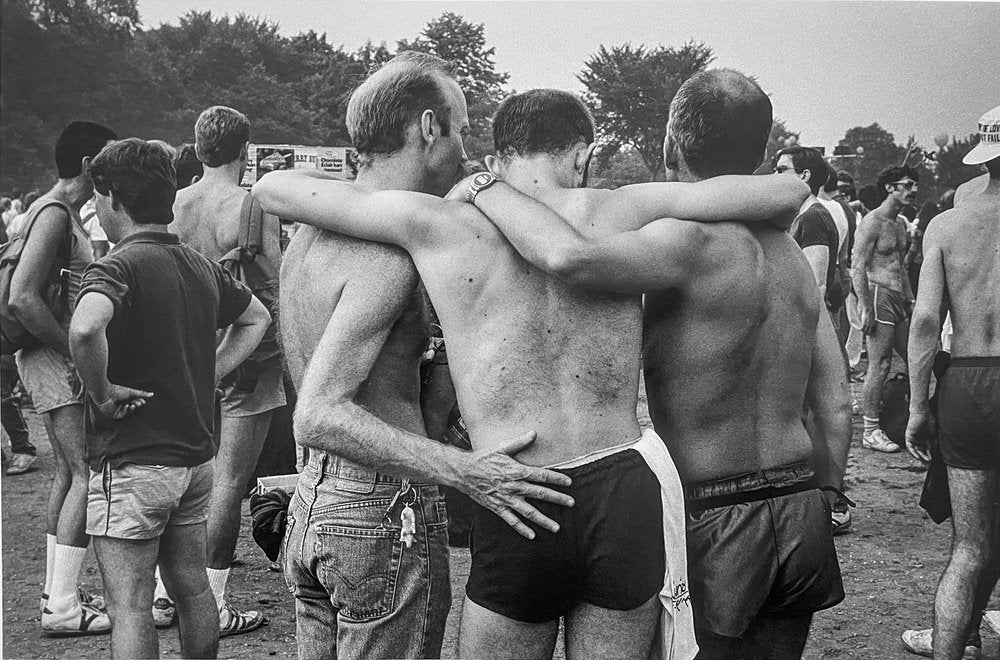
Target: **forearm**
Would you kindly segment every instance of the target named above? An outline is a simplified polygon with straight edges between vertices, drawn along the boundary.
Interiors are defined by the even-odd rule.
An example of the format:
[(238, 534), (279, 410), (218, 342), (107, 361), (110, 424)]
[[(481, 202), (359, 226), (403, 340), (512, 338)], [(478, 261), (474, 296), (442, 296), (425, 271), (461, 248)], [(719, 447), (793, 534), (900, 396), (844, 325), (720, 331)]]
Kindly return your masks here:
[(814, 417), (814, 426), (810, 435), (813, 446), (815, 477), (820, 486), (831, 486), (841, 490), (846, 469), (851, 439), (851, 412), (849, 399), (845, 390), (834, 401), (811, 407)]
[(103, 328), (98, 331), (76, 332), (70, 334), (70, 346), (74, 364), (82, 382), (93, 401), (99, 403), (107, 400), (110, 396), (111, 384), (107, 377), (108, 354), (108, 344), (105, 332)]
[(267, 323), (242, 326), (231, 326), (216, 349), (216, 359), (215, 374), (217, 382), (233, 371), (249, 357), (260, 343), (267, 329)]
[(864, 264), (855, 263), (852, 267), (852, 282), (856, 296), (863, 307), (870, 308), (873, 304), (871, 293), (869, 289), (869, 282), (866, 269)]
[(335, 454), (351, 461), (378, 471), (413, 480), (451, 486), (465, 490), (463, 463), (469, 454), (431, 440), (424, 436), (403, 430), (380, 419), (363, 407), (349, 401), (333, 404), (323, 401), (310, 401), (308, 397), (300, 399), (294, 415), (294, 432), (297, 442), (304, 446)]
[(526, 261), (551, 274), (556, 274), (564, 268), (570, 254), (582, 252), (588, 249), (589, 241), (564, 219), (546, 206), (524, 195), (505, 183), (498, 181), (492, 186), (478, 193), (474, 203), (500, 230)]
[(908, 365), (910, 384), (910, 411), (928, 411), (929, 386), (932, 369), (938, 346), (938, 338), (940, 331), (940, 317), (936, 317), (931, 313), (918, 309), (911, 320), (910, 332), (908, 340)]
[(70, 353), (69, 338), (68, 333), (55, 318), (44, 301), (36, 295), (28, 295), (12, 305), (12, 311), (30, 333), (45, 345), (68, 357)]

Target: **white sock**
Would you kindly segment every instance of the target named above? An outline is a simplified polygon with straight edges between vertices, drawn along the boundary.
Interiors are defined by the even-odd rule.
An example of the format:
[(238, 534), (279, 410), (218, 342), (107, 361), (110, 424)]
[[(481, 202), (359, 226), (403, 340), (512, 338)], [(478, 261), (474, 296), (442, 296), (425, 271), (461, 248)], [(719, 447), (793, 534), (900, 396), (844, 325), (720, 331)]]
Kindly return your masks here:
[(45, 581), (43, 590), (43, 594), (47, 595), (50, 594), (53, 578), (57, 540), (56, 535), (46, 534), (46, 562)]
[(207, 568), (207, 574), (210, 586), (215, 597), (218, 609), (221, 611), (225, 604), (225, 592), (230, 570), (228, 569), (217, 569)]
[(173, 601), (170, 597), (162, 581), (159, 566), (157, 566), (155, 570), (155, 580), (154, 601), (158, 599), (163, 598)]
[(50, 604), (61, 610), (72, 605), (78, 599), (77, 594), (78, 581), (87, 548), (57, 544), (55, 550), (55, 561), (49, 601)]

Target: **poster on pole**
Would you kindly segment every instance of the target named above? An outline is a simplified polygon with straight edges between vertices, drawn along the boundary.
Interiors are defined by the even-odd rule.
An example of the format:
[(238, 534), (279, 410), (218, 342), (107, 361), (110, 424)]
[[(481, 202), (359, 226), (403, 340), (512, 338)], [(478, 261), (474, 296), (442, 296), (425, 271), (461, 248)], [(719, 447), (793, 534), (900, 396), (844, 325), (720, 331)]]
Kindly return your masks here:
[(356, 152), (353, 147), (335, 147), (280, 144), (250, 144), (248, 152), (248, 162), (241, 184), (244, 188), (250, 188), (263, 176), (273, 171), (293, 169), (321, 170), (331, 174), (336, 178), (344, 180), (355, 180), (357, 172), (357, 163)]

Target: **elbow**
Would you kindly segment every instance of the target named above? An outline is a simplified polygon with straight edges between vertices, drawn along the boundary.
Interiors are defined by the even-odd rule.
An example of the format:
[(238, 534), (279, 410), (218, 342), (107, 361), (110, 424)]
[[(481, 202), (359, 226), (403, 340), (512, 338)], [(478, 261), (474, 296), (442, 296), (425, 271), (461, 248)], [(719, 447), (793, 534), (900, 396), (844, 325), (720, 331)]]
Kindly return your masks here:
[(544, 270), (553, 276), (569, 284), (576, 286), (582, 286), (587, 284), (591, 281), (589, 261), (583, 251), (575, 248), (561, 248), (550, 251), (546, 256), (544, 263)]
[(348, 436), (349, 418), (343, 405), (314, 401), (307, 395), (297, 401), (293, 415), (293, 434), (297, 443), (301, 445), (341, 454), (340, 449), (345, 446), (344, 439)]
[(32, 308), (32, 297), (28, 294), (22, 291), (16, 292), (12, 289), (8, 303), (10, 311), (14, 316), (23, 322), (25, 318), (29, 315)]

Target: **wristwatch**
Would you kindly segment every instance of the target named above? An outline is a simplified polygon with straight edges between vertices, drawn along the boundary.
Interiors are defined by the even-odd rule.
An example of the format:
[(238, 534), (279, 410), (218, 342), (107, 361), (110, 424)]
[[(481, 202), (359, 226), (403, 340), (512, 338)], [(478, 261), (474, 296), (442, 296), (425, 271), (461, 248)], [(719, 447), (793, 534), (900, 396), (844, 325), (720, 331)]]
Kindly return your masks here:
[(492, 173), (486, 172), (482, 172), (473, 177), (466, 192), (466, 201), (473, 205), (477, 194), (481, 191), (489, 187), (495, 183), (497, 179)]

